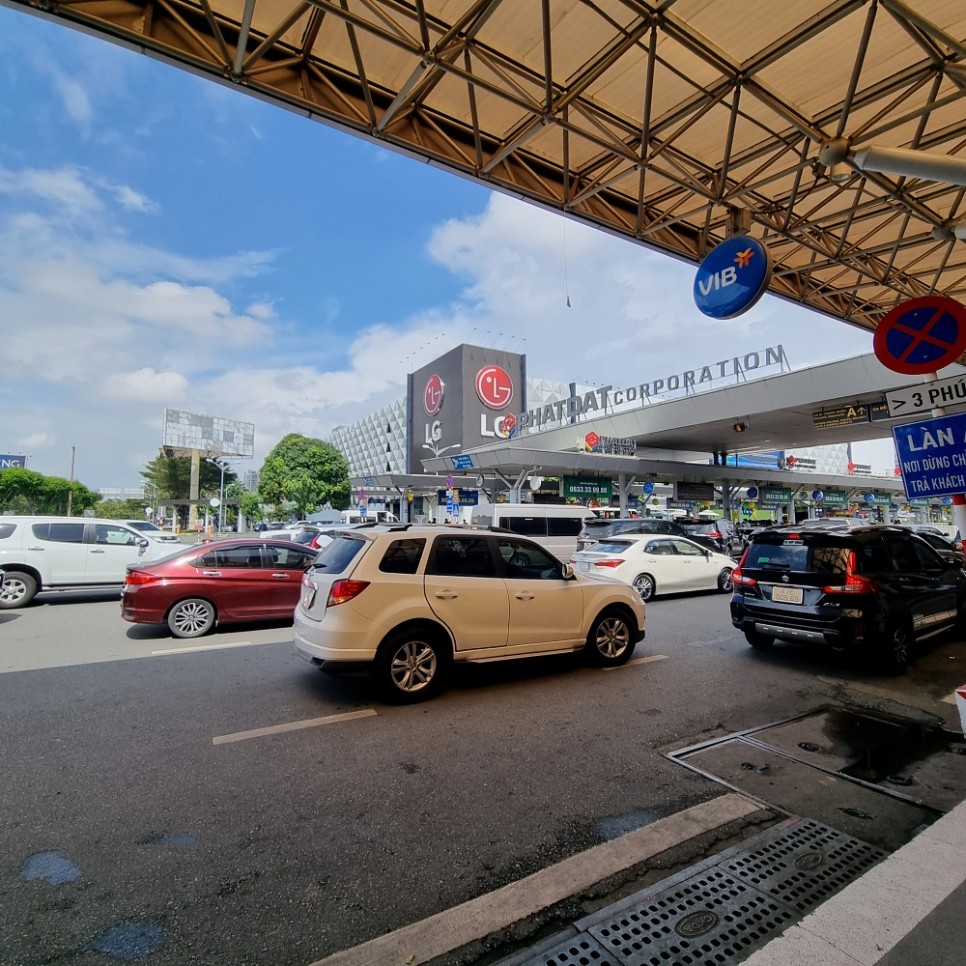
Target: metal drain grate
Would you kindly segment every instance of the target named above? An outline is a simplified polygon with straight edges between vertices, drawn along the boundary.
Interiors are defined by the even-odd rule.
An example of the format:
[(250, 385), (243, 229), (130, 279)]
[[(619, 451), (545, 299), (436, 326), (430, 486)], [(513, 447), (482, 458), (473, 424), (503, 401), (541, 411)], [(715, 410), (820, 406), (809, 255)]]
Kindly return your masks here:
[(610, 955), (593, 939), (586, 935), (580, 935), (559, 944), (527, 961), (526, 966), (622, 966), (621, 962)]
[(800, 913), (808, 911), (886, 857), (884, 851), (820, 823), (805, 819), (785, 829), (774, 829), (761, 836), (762, 844), (752, 852), (741, 852), (720, 863), (721, 869), (788, 905)]
[(694, 966), (735, 962), (789, 925), (796, 917), (790, 910), (737, 878), (713, 867), (664, 891), (647, 893), (637, 905), (625, 905), (618, 916), (591, 925), (587, 931), (624, 966)]
[(524, 961), (514, 958), (514, 966), (727, 966), (741, 962), (817, 905), (887, 856), (885, 852), (837, 830), (809, 819), (791, 819), (651, 886), (573, 925), (579, 933)]

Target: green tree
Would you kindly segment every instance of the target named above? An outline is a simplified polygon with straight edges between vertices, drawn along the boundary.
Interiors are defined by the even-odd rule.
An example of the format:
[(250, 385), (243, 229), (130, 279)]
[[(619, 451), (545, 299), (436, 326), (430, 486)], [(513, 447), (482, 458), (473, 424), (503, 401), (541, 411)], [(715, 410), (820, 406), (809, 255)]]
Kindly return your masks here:
[[(154, 487), (158, 501), (166, 499), (176, 500), (190, 498), (190, 469), (191, 461), (189, 457), (169, 457), (161, 456), (156, 459), (148, 462), (141, 471), (141, 476)], [(216, 496), (220, 493), (221, 472), (218, 466), (201, 459), (199, 473), (199, 490), (201, 495)], [(224, 475), (225, 488), (237, 480), (237, 475), (228, 468)]]
[(348, 508), (351, 493), (347, 462), (341, 452), (330, 443), (298, 434), (287, 434), (269, 453), (260, 472), (259, 493), (262, 502), (282, 507), (287, 503), (292, 504), (301, 518), (328, 503), (335, 509)]
[(101, 496), (78, 481), (69, 481), (63, 477), (46, 476), (31, 470), (15, 467), (0, 471), (0, 508), (18, 513), (64, 515), (68, 508), (68, 495), (71, 494), (71, 512), (78, 514), (95, 505)]
[(116, 520), (131, 519), (145, 519), (144, 509), (149, 505), (144, 499), (112, 499), (99, 501), (93, 508), (94, 515), (99, 518)]

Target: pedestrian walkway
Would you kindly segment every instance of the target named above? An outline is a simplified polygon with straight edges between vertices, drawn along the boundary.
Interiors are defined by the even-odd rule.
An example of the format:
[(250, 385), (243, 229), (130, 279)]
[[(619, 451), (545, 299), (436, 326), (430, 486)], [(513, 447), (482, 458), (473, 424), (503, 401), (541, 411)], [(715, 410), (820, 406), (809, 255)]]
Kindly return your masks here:
[[(889, 856), (809, 819), (777, 827), (575, 923), (570, 930), (531, 949), (501, 960), (498, 966), (676, 966), (701, 964), (759, 966), (963, 966), (966, 940), (966, 803), (962, 803)], [(863, 867), (843, 889), (837, 883), (857, 858)], [(824, 891), (831, 896), (819, 905), (811, 902)], [(813, 910), (796, 918), (794, 911), (810, 905)]]
[[(966, 959), (966, 801), (958, 805), (891, 855), (812, 819), (790, 818), (760, 832), (758, 822), (768, 814), (759, 802), (731, 792), (612, 840), (486, 895), (323, 960), (312, 966), (447, 966), (483, 962), (499, 966), (757, 966), (962, 966)], [(742, 842), (574, 922), (570, 927), (494, 963), (493, 956), (473, 956), (483, 940), (506, 931), (625, 870), (638, 867), (696, 837), (737, 828), (748, 831)]]

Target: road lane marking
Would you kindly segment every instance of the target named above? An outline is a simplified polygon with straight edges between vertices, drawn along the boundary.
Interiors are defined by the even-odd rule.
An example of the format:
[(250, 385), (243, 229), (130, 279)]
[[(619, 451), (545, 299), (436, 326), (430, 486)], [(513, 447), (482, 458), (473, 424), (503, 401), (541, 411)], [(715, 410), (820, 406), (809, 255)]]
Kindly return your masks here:
[(727, 793), (577, 854), (554, 865), (447, 910), (316, 962), (312, 966), (419, 966), (440, 958), (469, 943), (521, 921), (572, 896), (578, 896), (597, 883), (700, 835), (762, 811), (762, 804), (736, 793)]
[(248, 641), (230, 642), (230, 643), (188, 646), (177, 648), (151, 651), (151, 656), (190, 653), (215, 650), (237, 648), (251, 646), (258, 646), (270, 643), (272, 644), (291, 643), (290, 641), (286, 642), (268, 642)]
[(377, 712), (371, 708), (357, 711), (324, 717), (310, 719), (257, 729), (217, 736), (212, 739), (213, 745), (232, 743), (273, 734), (283, 733), (331, 724), (364, 717), (377, 716)]
[(670, 658), (666, 655), (654, 655), (631, 660), (621, 665), (602, 668), (606, 671), (614, 671), (633, 666), (661, 661)]

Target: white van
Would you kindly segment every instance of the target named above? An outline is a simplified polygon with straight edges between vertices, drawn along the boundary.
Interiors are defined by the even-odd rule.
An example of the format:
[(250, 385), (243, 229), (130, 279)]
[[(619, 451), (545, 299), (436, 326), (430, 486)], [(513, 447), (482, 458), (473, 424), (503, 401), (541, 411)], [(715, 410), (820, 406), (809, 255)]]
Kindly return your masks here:
[(587, 520), (598, 519), (593, 510), (582, 505), (500, 503), (472, 507), (471, 524), (479, 526), (497, 526), (526, 537), (543, 546), (565, 563), (577, 549), (577, 539)]
[(400, 522), (396, 516), (391, 511), (383, 510), (369, 510), (364, 518), (358, 509), (348, 509), (341, 511), (341, 520), (342, 524), (376, 523), (396, 523)]
[(39, 591), (76, 589), (94, 586), (123, 586), (127, 565), (169, 554), (174, 546), (150, 540), (144, 534), (121, 522), (94, 518), (0, 515), (0, 566), (6, 573), (0, 596), (0, 610), (26, 606)]

